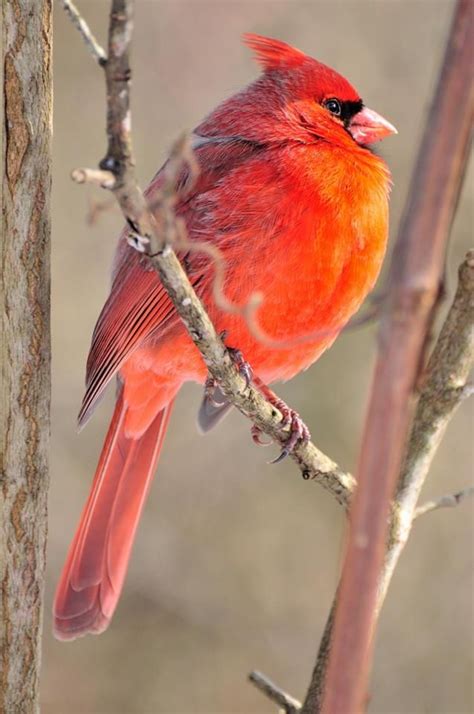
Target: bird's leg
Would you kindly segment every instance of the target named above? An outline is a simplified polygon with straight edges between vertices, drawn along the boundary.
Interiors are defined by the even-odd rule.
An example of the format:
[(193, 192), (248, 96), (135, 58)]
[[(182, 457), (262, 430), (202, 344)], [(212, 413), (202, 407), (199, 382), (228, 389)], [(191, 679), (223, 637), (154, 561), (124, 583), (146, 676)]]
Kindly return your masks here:
[[(270, 463), (278, 463), (288, 456), (293, 450), (299, 441), (306, 443), (311, 439), (310, 431), (297, 412), (291, 408), (281, 399), (264, 383), (259, 378), (254, 376), (253, 382), (266, 399), (282, 413), (282, 417), (281, 426), (290, 426), (290, 434), (289, 438), (278, 457)], [(260, 438), (261, 432), (254, 424), (251, 431), (254, 442), (262, 446)]]

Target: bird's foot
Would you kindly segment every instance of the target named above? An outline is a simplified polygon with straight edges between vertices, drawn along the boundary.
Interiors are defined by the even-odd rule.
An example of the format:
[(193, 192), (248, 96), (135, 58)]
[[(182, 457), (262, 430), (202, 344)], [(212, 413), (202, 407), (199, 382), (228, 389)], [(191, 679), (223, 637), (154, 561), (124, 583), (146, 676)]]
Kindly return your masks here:
[[(292, 409), (281, 399), (265, 384), (258, 378), (258, 377), (254, 377), (254, 382), (261, 392), (272, 405), (282, 413), (281, 427), (290, 427), (290, 434), (286, 443), (278, 457), (270, 463), (278, 463), (291, 454), (294, 449), (299, 442), (307, 443), (311, 438), (310, 432), (298, 413)], [(254, 425), (251, 430), (252, 439), (258, 445), (268, 445), (261, 438), (261, 431), (258, 427)]]
[(310, 431), (298, 413), (292, 409), (282, 400), (278, 398), (271, 402), (282, 414), (281, 426), (290, 427), (290, 435), (281, 452), (271, 463), (278, 463), (285, 459), (288, 455), (292, 453), (298, 443), (308, 443), (311, 438)]
[(270, 438), (266, 441), (262, 440), (262, 432), (260, 428), (255, 425), (252, 425), (251, 430), (251, 435), (252, 439), (256, 445), (261, 446), (269, 446), (274, 442)]
[[(253, 371), (251, 365), (245, 360), (241, 351), (237, 348), (231, 347), (226, 345), (226, 348), (231, 358), (239, 373), (245, 380), (246, 388), (248, 388), (252, 382), (253, 378)], [(228, 332), (224, 331), (219, 334), (224, 343)]]
[(227, 347), (227, 349), (235, 366), (237, 367), (239, 373), (244, 379), (246, 388), (250, 387), (253, 377), (253, 371), (251, 366), (244, 358), (241, 351), (237, 348)]

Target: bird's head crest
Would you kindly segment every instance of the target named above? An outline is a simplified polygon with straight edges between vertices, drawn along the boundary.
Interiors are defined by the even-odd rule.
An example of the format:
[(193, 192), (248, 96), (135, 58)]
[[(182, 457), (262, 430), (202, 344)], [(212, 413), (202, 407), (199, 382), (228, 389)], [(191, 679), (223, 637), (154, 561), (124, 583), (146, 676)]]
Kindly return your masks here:
[(244, 33), (243, 40), (248, 47), (254, 51), (256, 59), (264, 70), (291, 68), (301, 65), (307, 57), (304, 53), (281, 41), (251, 33)]

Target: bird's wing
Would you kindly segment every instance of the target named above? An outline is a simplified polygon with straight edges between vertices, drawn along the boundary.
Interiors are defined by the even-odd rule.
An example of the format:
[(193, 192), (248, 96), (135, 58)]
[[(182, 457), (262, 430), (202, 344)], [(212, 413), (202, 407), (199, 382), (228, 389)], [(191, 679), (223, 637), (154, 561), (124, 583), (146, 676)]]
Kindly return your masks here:
[[(179, 318), (155, 271), (146, 266), (146, 259), (126, 242), (127, 230), (120, 237), (115, 263), (111, 292), (101, 312), (94, 330), (87, 365), (85, 393), (78, 419), (80, 425), (85, 424), (109, 382), (136, 348), (152, 335), (170, 329), (178, 323)], [(200, 239), (200, 227), (203, 221), (210, 226), (209, 216), (202, 217), (209, 208), (201, 198), (233, 171), (255, 154), (258, 148), (254, 143), (231, 138), (198, 140), (196, 152), (201, 171), (193, 186), (188, 191), (185, 186), (190, 179), (189, 171), (184, 169), (178, 181), (182, 194), (176, 209), (177, 214), (183, 216), (186, 222), (190, 239)], [(209, 260), (196, 252), (178, 254), (194, 288), (200, 291), (212, 271), (208, 270)], [(155, 177), (146, 192), (150, 203), (157, 194), (164, 181), (165, 165)]]

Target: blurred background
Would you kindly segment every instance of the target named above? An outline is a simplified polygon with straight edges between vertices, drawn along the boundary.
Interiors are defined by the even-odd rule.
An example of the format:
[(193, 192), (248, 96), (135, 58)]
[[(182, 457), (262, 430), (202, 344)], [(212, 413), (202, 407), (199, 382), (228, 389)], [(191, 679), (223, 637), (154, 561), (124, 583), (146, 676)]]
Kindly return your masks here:
[[(251, 668), (263, 671), (296, 697), (303, 697), (338, 577), (345, 518), (338, 504), (319, 486), (303, 481), (291, 460), (272, 467), (266, 463), (277, 450), (256, 448), (249, 437), (249, 424), (235, 412), (207, 438), (198, 436), (194, 422), (202, 390), (191, 385), (179, 395), (156, 478), (138, 534), (125, 589), (112, 625), (104, 635), (64, 644), (52, 639), (50, 615), (53, 591), (89, 487), (111, 411), (112, 395), (101, 405), (87, 428), (78, 436), (75, 421), (82, 395), (86, 356), (94, 323), (108, 291), (109, 268), (121, 219), (108, 194), (72, 184), (68, 174), (74, 166), (95, 166), (105, 153), (103, 77), (62, 12), (56, 6), (55, 67), (53, 298), (53, 422), (48, 574), (42, 686), (43, 711), (49, 714), (226, 714), (275, 712), (275, 707), (245, 681)], [(348, 76), (368, 103), (397, 126), (399, 135), (386, 141), (380, 149), (393, 171), (392, 244), (408, 188), (408, 183), (437, 74), (454, 4), (451, 0), (239, 1), (137, 0), (133, 56), (133, 123), (138, 175), (144, 186), (153, 175), (180, 131), (191, 128), (220, 101), (256, 77), (258, 70), (239, 38), (245, 30), (278, 37), (310, 53)], [(369, 710), (373, 713), (473, 712), (472, 669), (473, 639), (473, 513), (471, 503), (420, 518), (399, 566), (384, 609), (378, 636)], [(317, 445), (347, 469), (354, 469), (375, 349), (374, 325), (345, 333), (311, 370), (276, 390), (306, 419)], [(423, 494), (426, 499), (466, 487), (472, 470), (472, 405), (465, 403), (451, 424)], [(456, 270), (472, 238), (472, 180), (467, 179), (454, 226), (449, 258), (448, 293), (453, 294)], [(78, 0), (78, 6), (104, 44), (109, 3), (104, 0)], [(91, 207), (99, 208), (93, 227), (85, 222)]]

